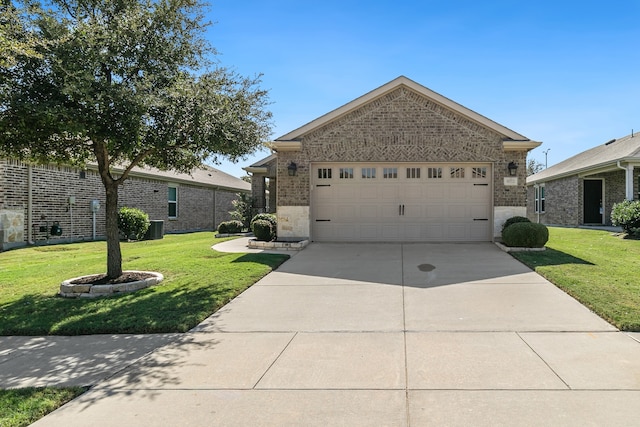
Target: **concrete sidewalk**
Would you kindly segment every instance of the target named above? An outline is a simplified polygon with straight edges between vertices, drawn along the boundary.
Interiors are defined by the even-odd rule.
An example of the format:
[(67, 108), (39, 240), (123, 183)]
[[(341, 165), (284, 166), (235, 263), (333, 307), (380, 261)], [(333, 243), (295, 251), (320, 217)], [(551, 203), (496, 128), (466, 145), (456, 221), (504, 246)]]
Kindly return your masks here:
[(164, 345), (34, 425), (39, 426), (185, 425), (266, 426), (322, 425), (423, 426), (637, 425), (640, 391), (640, 335), (622, 333), (490, 243), (469, 244), (312, 244), (191, 331)]

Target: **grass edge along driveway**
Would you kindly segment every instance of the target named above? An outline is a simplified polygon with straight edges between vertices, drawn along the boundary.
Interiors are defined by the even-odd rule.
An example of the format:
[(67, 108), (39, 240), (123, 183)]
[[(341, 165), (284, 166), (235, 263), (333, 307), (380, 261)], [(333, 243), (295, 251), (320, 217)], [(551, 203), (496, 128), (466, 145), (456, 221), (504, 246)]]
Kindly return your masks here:
[(512, 252), (513, 256), (579, 301), (600, 316), (621, 330), (630, 331), (640, 331), (640, 240), (624, 239), (612, 232), (592, 229), (549, 227), (550, 237), (544, 252)]
[(132, 293), (97, 299), (69, 299), (56, 296), (62, 281), (73, 277), (104, 272), (106, 267), (106, 242), (92, 242), (24, 248), (0, 253), (0, 329), (0, 335), (62, 335), (184, 332), (188, 331), (285, 261), (289, 255), (254, 253), (221, 253), (211, 249), (212, 245), (225, 240), (215, 238), (210, 231), (190, 234), (167, 235), (161, 240), (122, 243), (123, 269), (157, 271), (165, 276), (164, 281), (156, 286)]

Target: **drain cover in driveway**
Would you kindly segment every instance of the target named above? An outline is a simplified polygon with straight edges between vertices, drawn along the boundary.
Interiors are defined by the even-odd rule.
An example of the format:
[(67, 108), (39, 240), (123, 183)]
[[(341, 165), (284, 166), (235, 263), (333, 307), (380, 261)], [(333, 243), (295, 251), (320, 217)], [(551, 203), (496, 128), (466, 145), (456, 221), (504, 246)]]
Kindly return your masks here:
[(417, 266), (420, 271), (427, 272), (433, 271), (435, 268), (436, 267), (430, 264), (421, 264)]

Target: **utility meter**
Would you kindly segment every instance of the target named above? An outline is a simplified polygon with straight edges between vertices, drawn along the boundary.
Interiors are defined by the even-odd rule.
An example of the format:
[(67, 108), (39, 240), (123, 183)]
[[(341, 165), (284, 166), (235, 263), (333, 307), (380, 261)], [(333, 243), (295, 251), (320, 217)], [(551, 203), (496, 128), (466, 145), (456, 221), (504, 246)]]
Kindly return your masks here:
[(96, 212), (99, 211), (100, 205), (100, 201), (98, 200), (92, 200), (91, 203), (91, 208), (92, 212)]

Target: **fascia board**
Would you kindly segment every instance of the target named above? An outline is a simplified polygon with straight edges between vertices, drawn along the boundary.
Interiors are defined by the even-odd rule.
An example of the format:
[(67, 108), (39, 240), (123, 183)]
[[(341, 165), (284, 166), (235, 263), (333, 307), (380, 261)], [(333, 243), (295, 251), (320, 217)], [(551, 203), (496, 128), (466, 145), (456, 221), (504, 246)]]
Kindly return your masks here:
[(503, 141), (503, 149), (506, 151), (529, 151), (538, 147), (542, 144), (542, 142), (528, 140), (524, 141)]

